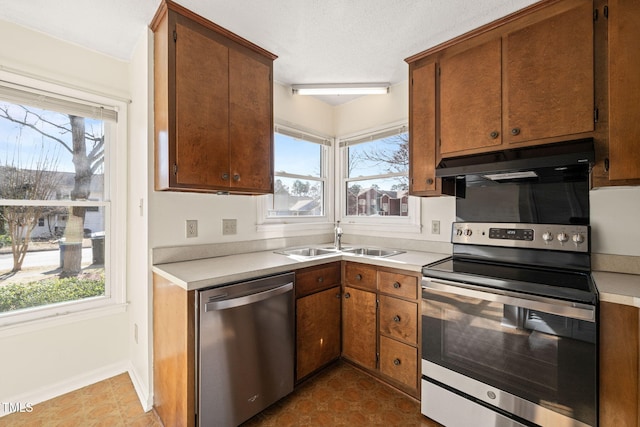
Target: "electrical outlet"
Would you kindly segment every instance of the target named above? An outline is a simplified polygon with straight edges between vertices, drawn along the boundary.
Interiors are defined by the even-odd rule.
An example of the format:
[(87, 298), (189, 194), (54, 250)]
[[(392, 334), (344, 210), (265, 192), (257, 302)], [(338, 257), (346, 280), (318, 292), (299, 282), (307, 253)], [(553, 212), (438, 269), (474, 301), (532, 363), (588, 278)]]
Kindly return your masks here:
[(235, 219), (222, 219), (222, 234), (225, 235), (233, 235), (237, 234), (237, 220)]
[(438, 220), (432, 220), (431, 229), (431, 233), (434, 234), (440, 234), (440, 221)]
[(197, 237), (198, 233), (198, 221), (196, 220), (186, 220), (186, 238), (193, 238)]

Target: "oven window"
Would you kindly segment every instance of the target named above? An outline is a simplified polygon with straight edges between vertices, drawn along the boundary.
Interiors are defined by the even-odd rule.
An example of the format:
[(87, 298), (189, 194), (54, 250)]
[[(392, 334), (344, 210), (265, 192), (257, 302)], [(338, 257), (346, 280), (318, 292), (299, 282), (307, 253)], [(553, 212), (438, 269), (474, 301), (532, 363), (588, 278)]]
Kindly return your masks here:
[(429, 361), (557, 412), (592, 425), (595, 421), (596, 381), (596, 331), (595, 324), (519, 307), (426, 289), (423, 293), (423, 358)]

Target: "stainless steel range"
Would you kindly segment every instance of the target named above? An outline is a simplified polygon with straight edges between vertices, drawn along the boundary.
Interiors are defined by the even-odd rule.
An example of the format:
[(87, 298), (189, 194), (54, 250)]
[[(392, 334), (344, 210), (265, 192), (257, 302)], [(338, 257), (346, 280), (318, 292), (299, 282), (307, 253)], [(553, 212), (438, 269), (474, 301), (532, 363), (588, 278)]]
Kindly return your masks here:
[(541, 152), (520, 150), (489, 156), (500, 161), (490, 164), (479, 163), (479, 156), (448, 160), (439, 176), (454, 182), (448, 188), (455, 188), (457, 221), (452, 227), (453, 254), (450, 258), (424, 267), (422, 285), (422, 413), (448, 427), (487, 426), (596, 426), (598, 417), (598, 363), (597, 292), (590, 276), (589, 165), (593, 158), (589, 140), (546, 149), (546, 157), (526, 158)]

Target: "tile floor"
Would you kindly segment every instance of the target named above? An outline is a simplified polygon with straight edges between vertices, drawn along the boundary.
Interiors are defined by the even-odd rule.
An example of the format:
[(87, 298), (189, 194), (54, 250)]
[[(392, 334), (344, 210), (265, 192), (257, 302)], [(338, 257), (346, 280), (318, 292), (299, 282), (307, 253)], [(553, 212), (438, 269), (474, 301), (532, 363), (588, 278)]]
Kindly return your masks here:
[[(333, 426), (440, 427), (440, 425), (420, 415), (419, 403), (394, 389), (383, 384), (345, 362), (338, 362), (298, 387), (294, 393), (278, 402), (242, 425), (242, 427)], [(158, 427), (162, 425), (153, 411), (144, 414), (127, 373), (117, 376), (39, 404), (34, 406), (31, 413), (13, 414), (0, 418), (0, 426), (14, 427), (101, 426), (117, 427), (122, 426)]]

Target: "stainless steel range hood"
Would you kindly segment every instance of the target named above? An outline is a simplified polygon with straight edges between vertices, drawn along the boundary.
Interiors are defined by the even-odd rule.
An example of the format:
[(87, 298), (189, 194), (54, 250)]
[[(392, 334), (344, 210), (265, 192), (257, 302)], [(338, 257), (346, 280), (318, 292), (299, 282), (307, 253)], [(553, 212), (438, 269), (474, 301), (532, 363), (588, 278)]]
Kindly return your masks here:
[(442, 178), (459, 178), (472, 176), (476, 179), (482, 179), (496, 181), (511, 181), (521, 179), (536, 179), (541, 176), (560, 175), (567, 173), (572, 173), (577, 169), (584, 170), (588, 173), (595, 160), (593, 139), (584, 139), (568, 142), (504, 150), (490, 153), (486, 153), (443, 159), (436, 168), (436, 176)]

